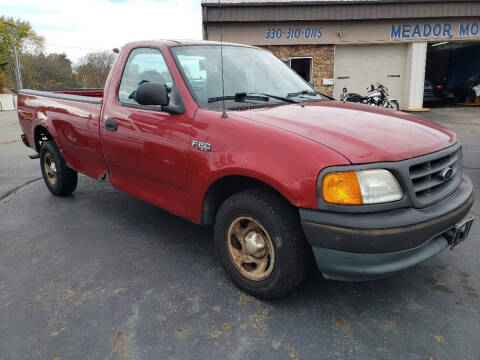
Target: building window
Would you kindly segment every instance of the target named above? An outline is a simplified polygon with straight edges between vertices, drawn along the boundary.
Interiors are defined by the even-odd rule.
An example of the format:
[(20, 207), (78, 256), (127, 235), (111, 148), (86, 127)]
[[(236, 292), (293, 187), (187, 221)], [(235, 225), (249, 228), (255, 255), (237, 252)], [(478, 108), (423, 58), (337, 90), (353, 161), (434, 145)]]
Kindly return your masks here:
[(287, 59), (281, 59), (285, 64), (289, 66), (301, 76), (306, 81), (312, 83), (312, 75), (313, 57), (292, 57)]

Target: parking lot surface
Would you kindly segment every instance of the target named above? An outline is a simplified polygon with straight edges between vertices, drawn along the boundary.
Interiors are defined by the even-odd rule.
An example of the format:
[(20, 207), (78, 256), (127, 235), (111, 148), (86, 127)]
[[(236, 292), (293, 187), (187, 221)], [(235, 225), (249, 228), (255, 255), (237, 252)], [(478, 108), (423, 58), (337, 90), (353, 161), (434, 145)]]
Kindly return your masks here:
[[(214, 255), (211, 228), (197, 226), (116, 190), (107, 184), (80, 175), (78, 188), (72, 196), (61, 198), (52, 196), (43, 184), (38, 160), (29, 160), (26, 155), (34, 153), (19, 141), (20, 129), (14, 112), (0, 112), (0, 359), (436, 359), (480, 359), (480, 201), (476, 201), (471, 213), (476, 219), (468, 241), (392, 278), (375, 282), (347, 283), (326, 280), (314, 269), (303, 285), (290, 296), (274, 301), (260, 301), (238, 290), (227, 277)], [(476, 193), (480, 195), (480, 110), (472, 108), (443, 108), (418, 115), (453, 129), (464, 144), (464, 171), (474, 180)]]

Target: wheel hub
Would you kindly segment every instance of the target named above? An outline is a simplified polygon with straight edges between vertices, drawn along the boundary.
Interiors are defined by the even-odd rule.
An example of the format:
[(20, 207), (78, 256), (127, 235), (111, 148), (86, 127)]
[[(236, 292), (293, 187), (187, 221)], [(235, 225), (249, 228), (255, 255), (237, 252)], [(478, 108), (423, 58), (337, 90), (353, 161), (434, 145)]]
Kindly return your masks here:
[(249, 254), (257, 258), (262, 258), (265, 254), (266, 245), (265, 240), (261, 234), (256, 231), (250, 231), (245, 237), (245, 247)]
[(250, 280), (257, 281), (261, 281), (267, 278), (272, 273), (275, 262), (275, 253), (272, 241), (266, 229), (256, 220), (250, 217), (244, 216), (239, 216), (231, 222), (226, 239), (227, 241), (227, 249), (231, 260), (236, 269), (245, 277)]
[(53, 186), (55, 186), (57, 182), (57, 168), (53, 157), (50, 153), (46, 153), (44, 159), (44, 164), (43, 164), (47, 181)]

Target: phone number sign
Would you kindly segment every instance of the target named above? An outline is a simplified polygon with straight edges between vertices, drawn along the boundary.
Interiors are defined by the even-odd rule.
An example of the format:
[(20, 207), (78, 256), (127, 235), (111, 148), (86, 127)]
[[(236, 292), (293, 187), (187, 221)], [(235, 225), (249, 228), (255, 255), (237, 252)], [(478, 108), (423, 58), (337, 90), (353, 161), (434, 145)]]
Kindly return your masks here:
[(273, 40), (296, 39), (318, 39), (322, 37), (322, 30), (325, 28), (319, 27), (308, 27), (304, 28), (267, 28), (265, 32), (265, 40)]

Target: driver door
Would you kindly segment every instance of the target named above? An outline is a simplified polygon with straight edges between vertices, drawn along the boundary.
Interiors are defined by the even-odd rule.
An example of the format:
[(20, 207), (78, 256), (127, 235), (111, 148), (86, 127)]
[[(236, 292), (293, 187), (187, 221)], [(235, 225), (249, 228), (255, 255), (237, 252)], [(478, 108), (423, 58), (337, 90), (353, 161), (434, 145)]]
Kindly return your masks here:
[(172, 77), (161, 51), (153, 48), (136, 48), (131, 51), (125, 65), (117, 93), (109, 96), (116, 96), (115, 100), (110, 99), (104, 111), (101, 129), (103, 148), (109, 171), (110, 181), (115, 187), (179, 215), (185, 214), (187, 199), (188, 154), (192, 121), (186, 114), (172, 114), (151, 106), (142, 106), (135, 101), (135, 92), (138, 86), (145, 82), (164, 83), (169, 93), (174, 85)]

